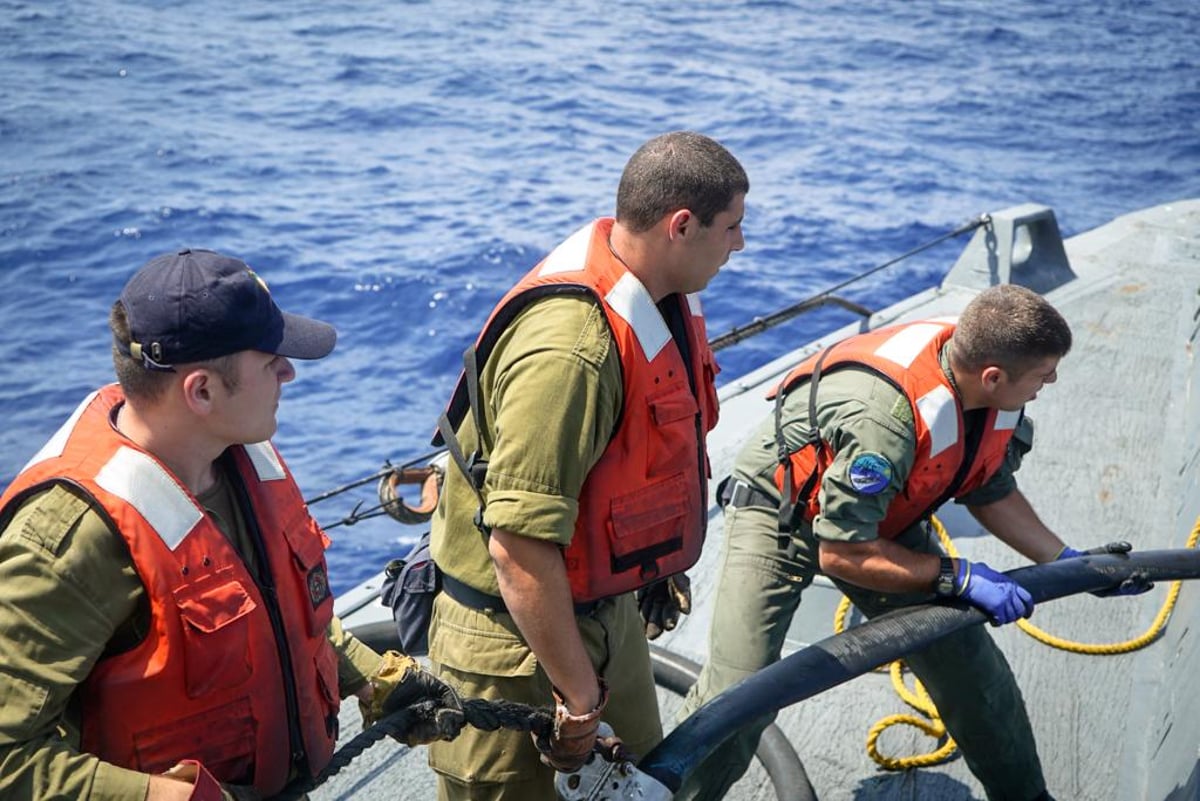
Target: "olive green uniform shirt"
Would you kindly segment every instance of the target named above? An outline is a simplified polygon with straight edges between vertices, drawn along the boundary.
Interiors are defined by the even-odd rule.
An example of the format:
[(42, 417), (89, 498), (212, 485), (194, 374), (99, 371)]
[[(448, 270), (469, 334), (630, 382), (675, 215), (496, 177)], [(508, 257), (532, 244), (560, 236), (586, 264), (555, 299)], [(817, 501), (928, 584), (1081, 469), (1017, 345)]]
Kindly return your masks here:
[[(848, 367), (821, 375), (818, 390), (817, 416), (822, 437), (833, 446), (835, 454), (818, 487), (820, 512), (811, 524), (814, 532), (821, 540), (864, 541), (878, 538), (878, 525), (884, 518), (891, 500), (905, 487), (916, 457), (916, 437), (911, 402), (894, 385), (871, 370)], [(752, 436), (751, 443), (739, 453), (733, 475), (776, 499), (780, 496), (773, 477), (778, 466), (774, 417), (772, 413)], [(993, 476), (982, 486), (955, 499), (961, 504), (985, 505), (1005, 497), (1017, 487), (1014, 473), (1032, 440), (1032, 423), (1023, 416), (1005, 461)], [(806, 380), (786, 395), (782, 416), (784, 436), (791, 450), (798, 450), (808, 431), (810, 384)], [(890, 484), (877, 494), (862, 494), (852, 486), (848, 470), (856, 457), (869, 453), (884, 457), (893, 466)], [(964, 415), (967, 429), (983, 423), (987, 409)], [(941, 353), (942, 368), (953, 383), (948, 364), (950, 344)]]
[[(489, 462), (484, 488), (486, 526), (567, 546), (571, 541), (578, 512), (578, 500), (585, 478), (608, 446), (622, 407), (623, 385), (620, 359), (602, 310), (591, 297), (560, 295), (539, 299), (522, 311), (499, 338), (480, 376), (480, 397), (486, 433), (482, 450)], [(455, 578), (494, 596), (500, 593), (485, 538), (473, 524), (480, 499), (455, 464), (448, 465), (442, 499), (432, 522), (431, 551), (436, 562)], [(458, 438), (467, 456), (480, 446), (474, 418), (469, 412), (458, 430)]]
[[(113, 801), (145, 798), (149, 776), (113, 765), (80, 751), (80, 724), (77, 691), (103, 653), (124, 651), (142, 639), (149, 623), (149, 603), (124, 541), (87, 502), (59, 484), (28, 498), (0, 536), (0, 797), (29, 800), (52, 797)], [(344, 631), (335, 617), (328, 634), (339, 656), (339, 681), (342, 698), (358, 690), (379, 665), (380, 657)], [(214, 488), (198, 499), (256, 572), (247, 531), (224, 476)]]

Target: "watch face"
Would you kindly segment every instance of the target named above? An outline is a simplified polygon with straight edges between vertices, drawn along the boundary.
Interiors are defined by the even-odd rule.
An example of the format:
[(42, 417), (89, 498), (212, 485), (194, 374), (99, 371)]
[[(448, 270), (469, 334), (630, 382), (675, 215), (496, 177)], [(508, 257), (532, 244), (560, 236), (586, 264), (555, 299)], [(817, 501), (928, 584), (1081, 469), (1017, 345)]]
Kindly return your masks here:
[(952, 561), (948, 558), (943, 557), (941, 560), (940, 569), (937, 581), (936, 590), (937, 594), (943, 596), (949, 596), (953, 594), (954, 588), (954, 570)]

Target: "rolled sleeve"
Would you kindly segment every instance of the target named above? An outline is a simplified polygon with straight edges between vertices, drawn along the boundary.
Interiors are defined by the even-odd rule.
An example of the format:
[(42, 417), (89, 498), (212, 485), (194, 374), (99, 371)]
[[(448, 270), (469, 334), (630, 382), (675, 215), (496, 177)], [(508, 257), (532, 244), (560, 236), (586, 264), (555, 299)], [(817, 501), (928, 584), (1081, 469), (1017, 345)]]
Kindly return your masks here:
[(552, 541), (565, 546), (570, 542), (578, 512), (578, 501), (572, 498), (550, 493), (525, 492), (518, 490), (496, 490), (489, 492), (486, 521), (490, 527), (503, 529), (529, 537)]

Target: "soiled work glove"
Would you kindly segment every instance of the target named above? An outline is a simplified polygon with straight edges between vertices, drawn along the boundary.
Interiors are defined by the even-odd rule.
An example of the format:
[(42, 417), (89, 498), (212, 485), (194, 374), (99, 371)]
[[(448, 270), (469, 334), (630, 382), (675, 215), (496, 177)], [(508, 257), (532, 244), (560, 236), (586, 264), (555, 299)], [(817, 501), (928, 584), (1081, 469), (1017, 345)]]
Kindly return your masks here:
[(1032, 614), (1034, 607), (1032, 598), (1028, 591), (1012, 579), (981, 562), (972, 563), (959, 558), (954, 585), (955, 593), (987, 614), (994, 625), (1002, 625)]
[(453, 688), (420, 666), (415, 658), (393, 651), (386, 651), (380, 666), (369, 680), (370, 692), (360, 696), (359, 704), (365, 728), (382, 718), (403, 708), (409, 708), (415, 714), (408, 731), (396, 736), (397, 740), (411, 746), (441, 740), (454, 740), (465, 723), (461, 700)]
[[(1092, 591), (1091, 594), (1097, 597), (1110, 597), (1142, 594), (1152, 589), (1154, 584), (1145, 573), (1135, 572), (1116, 586), (1101, 590)], [(1064, 547), (1057, 557), (1055, 561), (1089, 555), (1099, 555), (1110, 554), (1123, 555), (1132, 552), (1132, 544), (1122, 541), (1118, 541), (1084, 551), (1078, 551), (1069, 547)]]
[(560, 772), (569, 773), (577, 771), (586, 763), (595, 746), (601, 721), (600, 717), (608, 702), (609, 693), (607, 685), (603, 679), (599, 679), (600, 700), (594, 709), (583, 715), (571, 715), (557, 689), (553, 691), (556, 707), (553, 729), (549, 739), (531, 733), (536, 747), (541, 753), (540, 761)]
[(642, 618), (645, 623), (645, 631), (647, 639), (654, 640), (664, 632), (675, 629), (681, 614), (690, 614), (691, 607), (690, 579), (683, 572), (651, 584), (637, 591), (636, 596)]

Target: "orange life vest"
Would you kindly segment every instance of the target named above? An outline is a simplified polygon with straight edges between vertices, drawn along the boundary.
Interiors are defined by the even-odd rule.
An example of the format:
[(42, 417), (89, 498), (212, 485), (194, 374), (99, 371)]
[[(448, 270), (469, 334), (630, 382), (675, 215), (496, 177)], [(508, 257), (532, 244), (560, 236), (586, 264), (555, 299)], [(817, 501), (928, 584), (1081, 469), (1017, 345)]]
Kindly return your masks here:
[(185, 759), (196, 759), (221, 782), (252, 784), (266, 797), (283, 789), (293, 768), (315, 774), (330, 761), (337, 733), (338, 693), (337, 656), (326, 636), (333, 605), (323, 554), (329, 541), (310, 516), (287, 468), (270, 442), (230, 448), (237, 475), (230, 481), (243, 485), (260, 537), (260, 569), (274, 586), (271, 593), (259, 587), (235, 550), (199, 504), (160, 461), (116, 432), (109, 421), (112, 411), (124, 398), (115, 384), (92, 394), (24, 469), (0, 499), (0, 519), (7, 520), (23, 499), (53, 483), (64, 483), (84, 492), (125, 540), (150, 605), (150, 627), (144, 639), (130, 650), (101, 658), (79, 690), (82, 707), (82, 749), (118, 766), (150, 773), (160, 772)]
[[(894, 497), (878, 530), (881, 537), (892, 539), (913, 524), (933, 513), (944, 502), (981, 486), (1000, 468), (1021, 413), (988, 409), (980, 440), (974, 448), (964, 441), (964, 415), (956, 392), (941, 366), (940, 353), (956, 327), (951, 322), (931, 320), (888, 327), (852, 336), (808, 358), (791, 371), (768, 397), (777, 400), (811, 377), (819, 361), (821, 370), (809, 387), (814, 394), (821, 375), (846, 366), (863, 366), (882, 376), (907, 396), (912, 406), (916, 441), (915, 461), (904, 489)], [(785, 500), (781, 521), (782, 527), (793, 503), (797, 508), (794, 514), (810, 522), (820, 511), (818, 500), (821, 477), (835, 455), (829, 443), (814, 435), (808, 445), (787, 455), (775, 472), (775, 482)], [(784, 489), (790, 471), (790, 489)]]
[[(623, 380), (623, 408), (617, 429), (582, 487), (573, 539), (563, 553), (574, 601), (580, 604), (632, 590), (691, 567), (698, 560), (706, 529), (708, 463), (704, 439), (717, 421), (718, 405), (714, 380), (719, 368), (707, 343), (704, 319), (697, 296), (671, 296), (666, 302), (678, 303), (691, 359), (687, 363), (657, 306), (641, 282), (613, 254), (607, 241), (615, 221), (605, 217), (587, 225), (562, 243), (505, 295), (491, 314), (474, 347), (479, 371), (507, 325), (534, 300), (553, 294), (587, 294), (596, 298), (605, 314), (620, 356)], [(455, 430), (471, 408), (465, 373), (460, 378), (446, 413)]]

